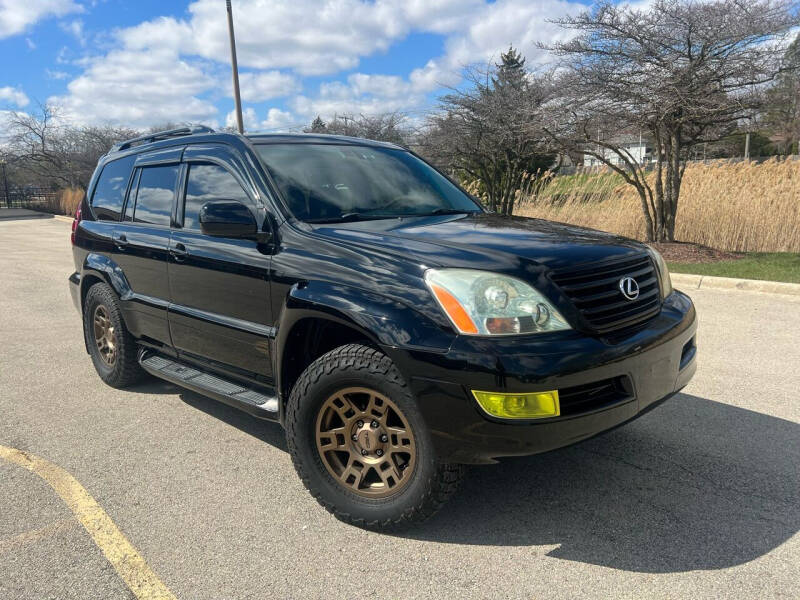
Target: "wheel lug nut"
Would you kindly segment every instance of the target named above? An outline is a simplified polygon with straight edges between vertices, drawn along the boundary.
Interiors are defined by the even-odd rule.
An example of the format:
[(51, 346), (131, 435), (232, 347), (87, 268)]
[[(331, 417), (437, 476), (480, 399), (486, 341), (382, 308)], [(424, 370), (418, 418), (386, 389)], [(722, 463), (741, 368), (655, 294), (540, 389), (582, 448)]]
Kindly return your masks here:
[(359, 440), (358, 439), (358, 436), (355, 434), (352, 435), (352, 440), (355, 441)]
[(376, 450), (376, 455), (379, 457), (383, 455), (383, 450), (379, 449)]
[(378, 428), (379, 424), (376, 420), (372, 420), (371, 424), (371, 428), (376, 429), (374, 428)]
[(362, 449), (361, 452), (362, 456), (366, 456), (368, 453), (366, 449)]
[(380, 441), (384, 443), (385, 443), (388, 441), (388, 437), (386, 434), (382, 434), (380, 437)]
[(362, 428), (364, 424), (364, 422), (360, 420), (358, 421), (357, 421), (356, 425), (358, 428)]

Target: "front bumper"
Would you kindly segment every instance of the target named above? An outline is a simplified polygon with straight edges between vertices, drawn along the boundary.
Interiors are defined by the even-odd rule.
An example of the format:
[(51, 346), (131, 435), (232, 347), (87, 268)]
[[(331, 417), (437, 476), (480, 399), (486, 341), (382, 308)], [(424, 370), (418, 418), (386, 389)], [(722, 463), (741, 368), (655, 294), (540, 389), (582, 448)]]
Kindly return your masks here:
[[(500, 457), (540, 453), (584, 440), (639, 416), (686, 385), (696, 370), (695, 354), (696, 312), (689, 297), (676, 291), (664, 303), (662, 311), (642, 330), (621, 341), (612, 341), (571, 332), (502, 338), (482, 338), (459, 336), (445, 355), (411, 351), (403, 358), (401, 368), (411, 374), (410, 385), (432, 434), (438, 457), (443, 461), (479, 464), (493, 462)], [(627, 381), (626, 394), (608, 404), (574, 414), (531, 421), (510, 421), (491, 418), (478, 406), (470, 391), (529, 392), (573, 388), (606, 380)]]

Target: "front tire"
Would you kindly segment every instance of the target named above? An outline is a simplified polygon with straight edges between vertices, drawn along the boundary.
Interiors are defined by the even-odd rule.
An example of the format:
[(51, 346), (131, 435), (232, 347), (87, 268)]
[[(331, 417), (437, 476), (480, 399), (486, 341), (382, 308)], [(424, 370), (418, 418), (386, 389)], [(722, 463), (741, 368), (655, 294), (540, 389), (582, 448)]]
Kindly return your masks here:
[(125, 388), (141, 380), (145, 374), (137, 359), (137, 346), (135, 340), (126, 327), (124, 322), (116, 295), (111, 287), (104, 283), (96, 283), (87, 292), (83, 307), (83, 322), (85, 341), (97, 373), (104, 382), (114, 388)]
[(435, 513), (456, 490), (463, 473), (462, 466), (437, 463), (430, 434), (405, 382), (392, 361), (380, 351), (359, 344), (350, 344), (333, 350), (314, 361), (302, 374), (292, 390), (286, 409), (287, 444), (296, 470), (306, 487), (322, 506), (344, 522), (371, 529), (392, 529), (423, 521)]

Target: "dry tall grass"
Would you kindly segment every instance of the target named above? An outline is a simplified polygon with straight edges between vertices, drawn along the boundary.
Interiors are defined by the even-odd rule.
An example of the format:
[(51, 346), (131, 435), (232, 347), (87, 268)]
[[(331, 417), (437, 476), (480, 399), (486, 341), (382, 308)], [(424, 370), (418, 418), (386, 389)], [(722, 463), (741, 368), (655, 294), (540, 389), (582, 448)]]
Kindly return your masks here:
[[(690, 164), (685, 171), (676, 224), (676, 238), (681, 241), (695, 242), (720, 249), (735, 251), (783, 251), (800, 252), (800, 160), (772, 159), (764, 163), (742, 162), (733, 164), (723, 161)], [(549, 185), (540, 186), (519, 202), (516, 214), (570, 223), (643, 239), (644, 229), (639, 197), (634, 188), (626, 184), (618, 176), (596, 172), (555, 177)]]
[(68, 188), (60, 191), (58, 195), (58, 201), (61, 214), (69, 215), (74, 217), (76, 211), (85, 193), (81, 188)]

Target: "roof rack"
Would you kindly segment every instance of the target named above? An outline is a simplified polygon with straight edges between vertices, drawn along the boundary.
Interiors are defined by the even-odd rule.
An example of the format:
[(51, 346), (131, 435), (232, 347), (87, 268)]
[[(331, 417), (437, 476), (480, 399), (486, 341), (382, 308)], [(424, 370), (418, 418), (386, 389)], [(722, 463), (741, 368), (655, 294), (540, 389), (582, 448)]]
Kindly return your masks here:
[(135, 145), (149, 143), (174, 137), (204, 133), (215, 133), (214, 129), (201, 125), (193, 125), (169, 130), (152, 133), (137, 137), (117, 143), (110, 149), (109, 153), (118, 152), (129, 148)]

